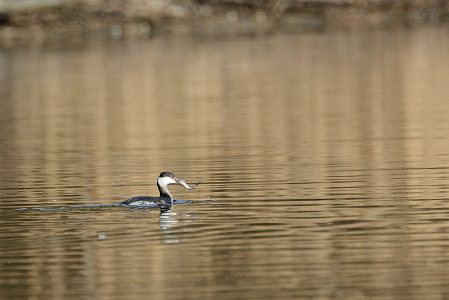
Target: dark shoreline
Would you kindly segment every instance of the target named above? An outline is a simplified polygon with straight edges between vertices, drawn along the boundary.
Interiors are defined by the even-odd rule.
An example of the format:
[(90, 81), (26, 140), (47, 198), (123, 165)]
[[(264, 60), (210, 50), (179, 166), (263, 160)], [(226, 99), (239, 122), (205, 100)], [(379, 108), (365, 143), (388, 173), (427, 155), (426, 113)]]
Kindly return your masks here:
[(4, 46), (49, 41), (82, 41), (88, 39), (99, 39), (146, 38), (162, 34), (215, 36), (220, 35), (259, 34), (337, 28), (395, 26), (411, 26), (449, 21), (449, 1), (379, 1), (375, 0), (359, 1), (337, 0), (312, 0), (308, 1), (292, 0), (267, 1), (247, 0), (185, 1), (158, 1), (164, 5), (153, 7), (148, 2), (87, 0), (79, 0), (57, 5), (43, 7), (39, 6), (8, 9), (0, 7), (0, 46)]

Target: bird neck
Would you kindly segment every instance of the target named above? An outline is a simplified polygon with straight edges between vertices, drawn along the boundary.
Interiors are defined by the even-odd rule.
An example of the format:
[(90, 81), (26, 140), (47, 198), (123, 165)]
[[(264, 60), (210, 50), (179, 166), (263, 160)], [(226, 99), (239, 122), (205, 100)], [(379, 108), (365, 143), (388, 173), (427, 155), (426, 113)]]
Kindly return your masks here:
[(157, 185), (160, 193), (160, 197), (163, 198), (170, 198), (170, 201), (173, 201), (173, 198), (171, 194), (168, 189), (167, 185), (160, 185), (158, 181)]

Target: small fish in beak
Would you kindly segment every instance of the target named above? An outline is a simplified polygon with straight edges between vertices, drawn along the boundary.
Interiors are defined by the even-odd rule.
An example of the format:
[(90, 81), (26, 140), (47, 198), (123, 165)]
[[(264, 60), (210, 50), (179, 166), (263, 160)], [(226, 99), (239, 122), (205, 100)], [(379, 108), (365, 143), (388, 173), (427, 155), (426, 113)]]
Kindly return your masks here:
[(191, 186), (188, 185), (185, 181), (186, 180), (176, 178), (177, 183), (185, 188), (185, 189), (190, 190), (195, 189), (198, 184), (200, 184), (201, 181)]

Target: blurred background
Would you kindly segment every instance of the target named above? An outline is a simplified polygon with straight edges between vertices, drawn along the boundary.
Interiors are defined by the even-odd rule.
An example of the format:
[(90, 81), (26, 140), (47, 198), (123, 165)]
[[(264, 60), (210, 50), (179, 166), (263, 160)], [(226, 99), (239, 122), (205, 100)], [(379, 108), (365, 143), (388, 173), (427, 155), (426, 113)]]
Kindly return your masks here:
[[(0, 299), (446, 299), (449, 292), (449, 218), (449, 118), (449, 1), (251, 0), (180, 1), (161, 0), (0, 0)], [(135, 195), (157, 195), (156, 178), (161, 171), (170, 171), (190, 183), (203, 181), (193, 192), (170, 185), (175, 199), (189, 202), (175, 205), (171, 212), (110, 206)]]
[(0, 41), (4, 43), (39, 41), (54, 39), (79, 40), (84, 41), (87, 37), (95, 39), (109, 37), (117, 39), (128, 37), (138, 37), (147, 38), (159, 32), (165, 33), (206, 35), (213, 36), (228, 34), (250, 34), (280, 32), (293, 32), (331, 28), (362, 27), (429, 24), (448, 20), (448, 0), (403, 0), (399, 1), (383, 0), (0, 0)]

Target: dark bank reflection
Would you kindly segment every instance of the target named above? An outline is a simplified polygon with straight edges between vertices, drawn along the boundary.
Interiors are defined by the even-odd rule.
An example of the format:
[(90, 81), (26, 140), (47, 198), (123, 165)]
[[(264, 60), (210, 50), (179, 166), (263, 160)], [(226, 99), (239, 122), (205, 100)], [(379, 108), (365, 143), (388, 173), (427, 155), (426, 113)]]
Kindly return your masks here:
[[(99, 299), (128, 298), (213, 299), (348, 298), (444, 298), (447, 281), (447, 258), (449, 150), (448, 53), (448, 28), (428, 28), (328, 32), (207, 40), (172, 38), (133, 43), (87, 45), (81, 49), (36, 49), (0, 50), (0, 293), (9, 298), (64, 298), (74, 296)], [(171, 170), (181, 177), (203, 182), (195, 191), (185, 191), (179, 186), (170, 190), (176, 199), (193, 201), (162, 212), (109, 207), (49, 212), (10, 209), (117, 203), (136, 195), (157, 195), (155, 177), (163, 170)]]

